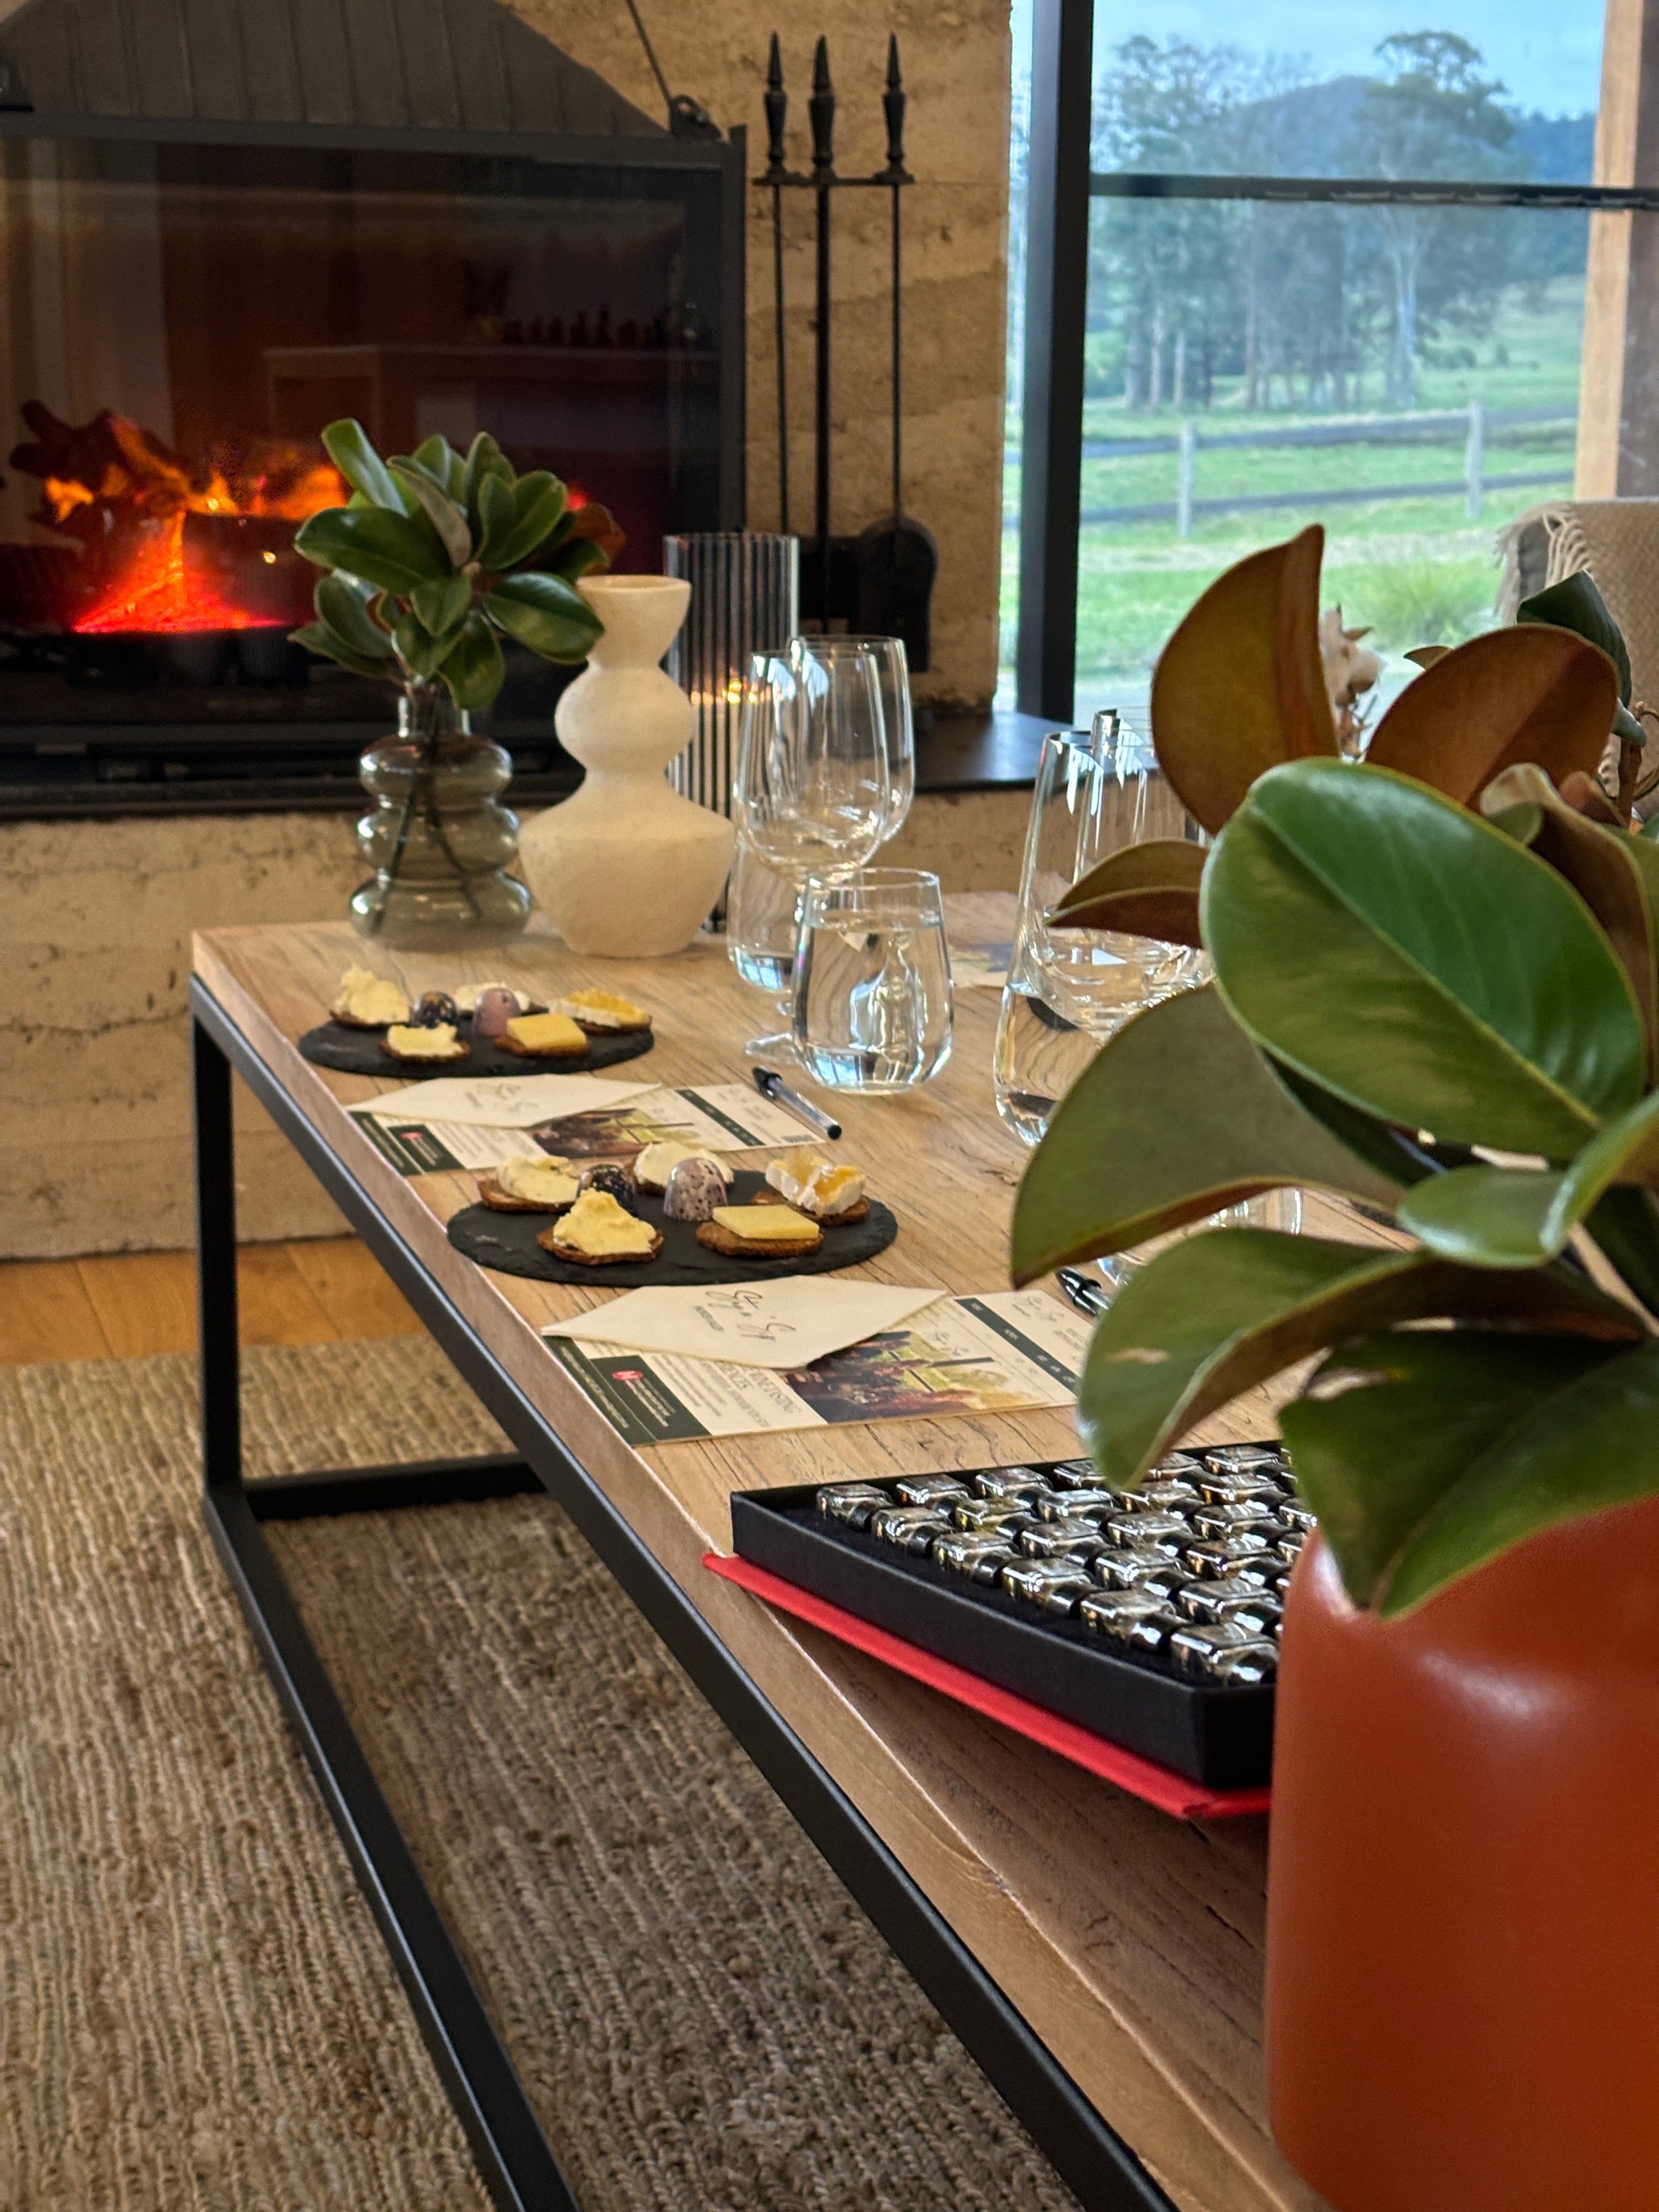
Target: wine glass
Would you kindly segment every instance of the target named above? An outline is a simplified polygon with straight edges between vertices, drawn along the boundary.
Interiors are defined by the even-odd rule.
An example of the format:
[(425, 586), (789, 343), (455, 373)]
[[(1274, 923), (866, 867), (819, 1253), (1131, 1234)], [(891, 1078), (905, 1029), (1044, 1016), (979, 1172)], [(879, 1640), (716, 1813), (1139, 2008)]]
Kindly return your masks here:
[[(863, 867), (886, 834), (893, 797), (879, 677), (874, 656), (866, 650), (822, 652), (818, 639), (796, 640), (786, 655), (757, 654), (745, 685), (732, 811), (744, 855), (773, 871), (796, 902), (810, 877), (832, 880)], [(751, 1041), (748, 1051), (793, 1056), (789, 1037), (776, 1034)]]
[(831, 636), (799, 637), (792, 641), (788, 651), (808, 650), (825, 662), (867, 652), (875, 661), (879, 680), (887, 744), (891, 802), (881, 842), (887, 843), (904, 824), (914, 799), (915, 786), (915, 727), (906, 648), (902, 638), (836, 634)]

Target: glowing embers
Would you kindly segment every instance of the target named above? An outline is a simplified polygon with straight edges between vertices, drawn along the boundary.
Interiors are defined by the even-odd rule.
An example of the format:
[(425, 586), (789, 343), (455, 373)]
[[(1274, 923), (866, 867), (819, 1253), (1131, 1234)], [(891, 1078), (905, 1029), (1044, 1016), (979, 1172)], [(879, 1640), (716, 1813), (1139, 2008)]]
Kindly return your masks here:
[(211, 583), (186, 568), (183, 513), (166, 522), (155, 524), (106, 598), (73, 625), (76, 635), (131, 632), (179, 634), (278, 626), (283, 617), (255, 612), (222, 599)]

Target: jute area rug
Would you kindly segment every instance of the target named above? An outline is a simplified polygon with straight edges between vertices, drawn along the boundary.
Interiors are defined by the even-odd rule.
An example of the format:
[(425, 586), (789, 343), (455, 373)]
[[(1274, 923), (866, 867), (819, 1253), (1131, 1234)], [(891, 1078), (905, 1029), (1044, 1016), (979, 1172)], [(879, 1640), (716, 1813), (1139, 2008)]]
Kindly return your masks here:
[[(1073, 2200), (746, 1761), (550, 1503), (538, 1498), (336, 1519), (272, 1531), (310, 1624), (586, 2212), (1069, 2207)], [(193, 1364), (160, 1357), (0, 1371), (0, 2203), (10, 2212), (485, 2212), (486, 2201), (344, 1856), (270, 1691), (198, 1515)], [(252, 1473), (501, 1449), (500, 1437), (424, 1340), (253, 1351), (244, 1366)]]

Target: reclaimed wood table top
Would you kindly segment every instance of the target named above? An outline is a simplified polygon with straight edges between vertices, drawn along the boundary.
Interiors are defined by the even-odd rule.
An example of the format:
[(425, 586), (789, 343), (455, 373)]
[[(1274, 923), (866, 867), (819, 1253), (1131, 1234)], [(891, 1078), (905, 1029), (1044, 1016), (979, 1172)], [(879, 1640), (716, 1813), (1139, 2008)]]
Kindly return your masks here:
[[(722, 1582), (700, 1565), (705, 1551), (730, 1549), (732, 1489), (1007, 1463), (1075, 1450), (1073, 1419), (1065, 1411), (879, 1422), (773, 1435), (627, 1446), (546, 1349), (538, 1328), (620, 1294), (486, 1273), (451, 1248), (443, 1224), (476, 1194), (470, 1174), (398, 1175), (343, 1111), (400, 1084), (322, 1071), (301, 1058), (294, 1040), (321, 1020), (343, 970), (366, 952), (347, 924), (221, 929), (196, 937), (194, 971), (385, 1217), (1100, 2112), (1184, 2212), (1316, 2212), (1321, 2202), (1289, 2169), (1267, 2134), (1261, 2048), (1266, 1820), (1181, 1823)], [(966, 1295), (1006, 1288), (1008, 1218), (1025, 1153), (995, 1116), (990, 1074), (998, 992), (969, 988), (957, 993), (955, 1054), (941, 1079), (905, 1099), (840, 1098), (843, 1146), (899, 1218), (897, 1242), (857, 1272), (872, 1279)], [(460, 957), (373, 951), (369, 963), (416, 991), (500, 979), (550, 998), (585, 982), (625, 993), (654, 1010), (656, 1048), (616, 1074), (668, 1084), (745, 1079), (743, 1041), (765, 1023), (766, 1001), (736, 979), (717, 938), (662, 960), (580, 962), (535, 924), (514, 949)], [(950, 902), (953, 942), (1006, 943), (1013, 901), (988, 894)], [(1271, 1403), (1256, 1393), (1200, 1432), (1212, 1440), (1273, 1433)]]

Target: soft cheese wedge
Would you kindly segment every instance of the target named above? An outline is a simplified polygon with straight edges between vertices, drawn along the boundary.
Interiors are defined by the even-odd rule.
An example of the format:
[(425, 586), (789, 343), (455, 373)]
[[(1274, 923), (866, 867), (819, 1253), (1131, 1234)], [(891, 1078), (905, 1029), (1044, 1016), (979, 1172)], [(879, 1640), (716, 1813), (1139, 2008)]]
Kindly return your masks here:
[(394, 1024), (387, 1030), (384, 1043), (386, 1051), (396, 1060), (446, 1061), (467, 1057), (468, 1048), (452, 1024), (442, 1024), (419, 1027)]
[(562, 1207), (573, 1205), (580, 1194), (576, 1172), (567, 1160), (556, 1157), (520, 1155), (500, 1163), (492, 1171), (496, 1186), (507, 1195), (530, 1205)]
[(661, 1235), (651, 1224), (628, 1212), (610, 1193), (591, 1188), (581, 1192), (573, 1206), (540, 1240), (552, 1251), (590, 1261), (647, 1258), (661, 1243)]
[(410, 1009), (410, 1000), (400, 986), (363, 968), (350, 967), (343, 974), (330, 1010), (335, 1017), (355, 1027), (378, 1028), (408, 1023)]

